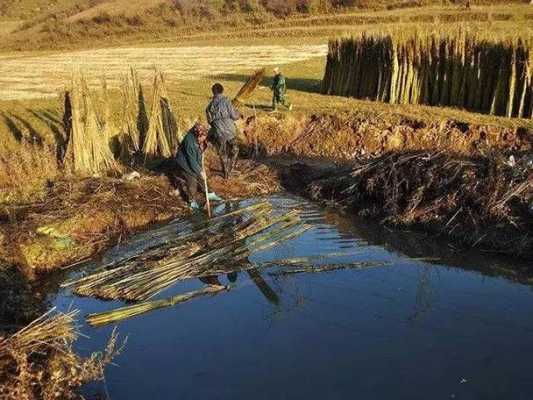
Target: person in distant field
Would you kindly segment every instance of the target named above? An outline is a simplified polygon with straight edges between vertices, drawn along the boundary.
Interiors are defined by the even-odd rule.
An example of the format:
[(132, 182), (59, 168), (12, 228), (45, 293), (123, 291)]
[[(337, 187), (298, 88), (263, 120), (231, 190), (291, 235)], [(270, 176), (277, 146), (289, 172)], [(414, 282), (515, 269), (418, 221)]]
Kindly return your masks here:
[(223, 175), (225, 179), (229, 178), (237, 160), (239, 150), (236, 138), (236, 121), (242, 118), (242, 116), (229, 99), (223, 95), (224, 87), (219, 83), (212, 85), (212, 91), (213, 97), (206, 109), (207, 120), (211, 127), (209, 133), (209, 140), (216, 146), (222, 165)]
[(275, 67), (273, 71), (274, 71), (274, 75), (273, 82), (271, 87), (273, 94), (272, 107), (275, 112), (279, 104), (285, 106), (289, 111), (292, 110), (292, 105), (287, 101), (286, 96), (287, 89), (286, 80), (279, 68)]
[[(205, 185), (206, 173), (203, 167), (202, 158), (208, 144), (208, 129), (200, 123), (196, 123), (188, 132), (180, 144), (176, 157), (176, 161), (178, 166), (178, 177), (182, 179), (185, 183), (184, 191), (189, 205), (192, 209), (202, 209), (206, 202), (205, 196), (206, 190)], [(216, 201), (223, 200), (214, 193), (208, 193), (209, 200)], [(201, 200), (197, 200), (198, 189), (201, 189)]]

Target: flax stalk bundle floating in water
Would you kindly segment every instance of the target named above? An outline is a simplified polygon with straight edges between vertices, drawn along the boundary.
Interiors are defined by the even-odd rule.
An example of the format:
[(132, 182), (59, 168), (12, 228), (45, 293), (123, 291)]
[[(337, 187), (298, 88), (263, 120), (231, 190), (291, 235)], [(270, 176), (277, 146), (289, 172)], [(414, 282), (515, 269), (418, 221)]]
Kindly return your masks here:
[(247, 81), (241, 88), (233, 100), (233, 104), (236, 105), (241, 104), (245, 99), (249, 98), (254, 91), (257, 87), (262, 81), (265, 75), (265, 68), (256, 71)]
[(426, 37), (415, 35), (403, 40), (392, 36), (367, 35), (330, 41), (326, 71), (322, 84), (322, 92), (326, 94), (339, 95), (399, 104), (420, 104), (444, 106), (454, 106), (470, 110), (499, 116), (531, 118), (533, 114), (533, 75), (531, 43), (522, 39), (503, 41), (480, 40), (476, 36), (462, 33), (455, 36), (439, 36), (434, 34)]
[(66, 97), (66, 101), (70, 101), (70, 107), (68, 107), (72, 114), (72, 123), (71, 136), (67, 153), (68, 160), (72, 163), (75, 172), (86, 175), (91, 175), (104, 173), (117, 168), (114, 157), (109, 145), (109, 136), (108, 127), (102, 124), (97, 115), (91, 95), (86, 80), (80, 72), (74, 74), (71, 92)]
[(229, 290), (229, 288), (224, 286), (207, 286), (201, 289), (183, 294), (177, 295), (167, 299), (151, 301), (147, 301), (113, 310), (108, 312), (92, 314), (88, 315), (86, 319), (89, 324), (93, 326), (101, 326), (120, 321), (160, 309), (174, 306), (180, 303), (186, 302), (195, 298), (202, 296), (210, 295), (212, 296), (225, 291)]
[(147, 300), (171, 285), (180, 280), (212, 275), (218, 273), (242, 270), (241, 266), (249, 255), (256, 251), (269, 248), (299, 235), (309, 228), (301, 222), (296, 210), (275, 218), (271, 214), (271, 205), (263, 203), (250, 207), (242, 212), (234, 212), (230, 215), (219, 217), (214, 221), (214, 225), (201, 226), (195, 231), (182, 235), (162, 246), (146, 251), (140, 255), (110, 266), (91, 275), (65, 285), (71, 286), (77, 294), (108, 299), (139, 300)]
[(159, 71), (156, 71), (154, 79), (152, 104), (149, 122), (149, 126), (143, 148), (144, 156), (154, 156), (171, 157), (175, 152), (178, 145), (178, 135), (179, 135), (177, 123), (171, 108), (165, 86), (163, 74)]
[(288, 264), (279, 263), (280, 266), (289, 266), (289, 268), (269, 273), (270, 276), (281, 276), (305, 273), (320, 273), (351, 269), (354, 270), (361, 270), (391, 265), (390, 264), (383, 262), (363, 261), (360, 262), (324, 265), (318, 266), (302, 263), (286, 263)]

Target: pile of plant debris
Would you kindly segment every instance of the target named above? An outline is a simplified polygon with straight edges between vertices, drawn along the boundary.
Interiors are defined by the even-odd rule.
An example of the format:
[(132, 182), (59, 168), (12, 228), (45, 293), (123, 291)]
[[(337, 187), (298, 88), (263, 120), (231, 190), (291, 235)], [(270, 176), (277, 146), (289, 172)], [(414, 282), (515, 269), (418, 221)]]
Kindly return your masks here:
[[(282, 215), (274, 215), (272, 205), (267, 202), (262, 202), (231, 211), (191, 227), (187, 223), (169, 224), (151, 232), (155, 237), (164, 238), (163, 242), (146, 249), (141, 253), (116, 262), (112, 262), (92, 271), (86, 277), (78, 277), (62, 286), (69, 287), (78, 295), (109, 299), (145, 302), (179, 281), (194, 278), (206, 278), (220, 274), (248, 270), (256, 267), (248, 262), (249, 256), (254, 252), (267, 249), (298, 236), (310, 228), (301, 221), (297, 209)], [(129, 307), (126, 311), (127, 317), (139, 312), (146, 312), (147, 307), (161, 307), (157, 303), (138, 303), (135, 308)], [(117, 319), (116, 313), (102, 317), (92, 316), (91, 323), (98, 324)], [(213, 294), (224, 289), (220, 288), (215, 290), (211, 288), (187, 295), (186, 299), (205, 294)], [(182, 297), (164, 302), (172, 305), (183, 301)], [(118, 310), (119, 315), (125, 310)]]
[(529, 257), (533, 254), (533, 222), (531, 206), (533, 201), (533, 163), (530, 154), (507, 158), (501, 155), (490, 157), (470, 157), (449, 154), (443, 151), (389, 152), (378, 157), (358, 161), (351, 165), (333, 170), (316, 170), (302, 164), (295, 164), (288, 172), (285, 178), (286, 184), (304, 193), (315, 200), (332, 201), (361, 216), (378, 217), (383, 223), (401, 227), (418, 227), (428, 231), (452, 237), (471, 247), (479, 247), (490, 251)]
[(72, 344), (79, 336), (74, 323), (78, 311), (73, 311), (66, 314), (60, 313), (52, 309), (25, 327), (11, 334), (2, 335), (0, 330), (0, 398), (7, 400), (18, 400), (22, 399), (35, 400), (70, 399), (81, 399), (76, 390), (84, 384), (93, 381), (103, 379), (104, 369), (120, 352), (122, 348), (118, 343), (118, 335), (114, 332), (104, 352), (93, 355), (87, 359), (81, 358), (72, 351)]

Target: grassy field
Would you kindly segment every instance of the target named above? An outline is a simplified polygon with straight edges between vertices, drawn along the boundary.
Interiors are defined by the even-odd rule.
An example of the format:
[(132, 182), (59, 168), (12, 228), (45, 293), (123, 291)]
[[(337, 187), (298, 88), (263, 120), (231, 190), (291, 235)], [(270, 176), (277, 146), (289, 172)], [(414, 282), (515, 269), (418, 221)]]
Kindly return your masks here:
[(6, 36), (0, 48), (21, 50), (52, 49), (69, 49), (85, 47), (96, 47), (148, 42), (165, 42), (176, 43), (188, 39), (218, 40), (234, 37), (317, 37), (324, 38), (340, 34), (360, 32), (364, 30), (374, 31), (437, 30), (464, 29), (467, 24), (479, 34), (494, 36), (518, 35), (530, 37), (533, 13), (530, 5), (517, 2), (503, 6), (498, 2), (494, 5), (474, 6), (467, 11), (460, 3), (444, 5), (440, 2), (418, 2), (431, 5), (427, 7), (402, 8), (396, 9), (398, 2), (388, 1), (391, 10), (377, 5), (378, 11), (363, 8), (346, 8), (323, 13), (313, 8), (307, 13), (291, 13), (281, 16), (274, 11), (263, 8), (253, 9), (248, 13), (227, 11), (221, 4), (208, 3), (211, 8), (189, 9), (175, 8), (156, 0), (137, 0), (131, 8), (122, 0), (110, 1), (94, 1), (92, 8), (82, 2), (72, 8), (42, 14), (27, 21), (18, 31)]

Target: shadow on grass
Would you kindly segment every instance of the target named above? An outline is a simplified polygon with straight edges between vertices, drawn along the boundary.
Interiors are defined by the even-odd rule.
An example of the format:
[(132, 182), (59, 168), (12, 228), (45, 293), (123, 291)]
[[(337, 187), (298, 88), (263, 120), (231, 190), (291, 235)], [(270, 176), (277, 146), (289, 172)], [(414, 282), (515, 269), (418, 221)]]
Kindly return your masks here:
[(4, 122), (16, 141), (21, 142), (24, 136), (22, 132), (13, 120), (13, 119), (9, 117), (6, 113), (3, 113), (2, 116)]
[(62, 163), (64, 159), (66, 153), (68, 142), (63, 122), (59, 118), (59, 116), (52, 111), (48, 109), (44, 109), (36, 110), (27, 109), (27, 111), (33, 115), (37, 119), (46, 124), (50, 129), (54, 135), (54, 137), (56, 144), (56, 158), (58, 162)]
[(35, 144), (41, 146), (43, 145), (43, 138), (34, 128), (29, 122), (16, 115), (3, 113), (3, 118), (6, 125), (12, 134), (15, 139), (19, 142), (25, 139), (28, 143)]

